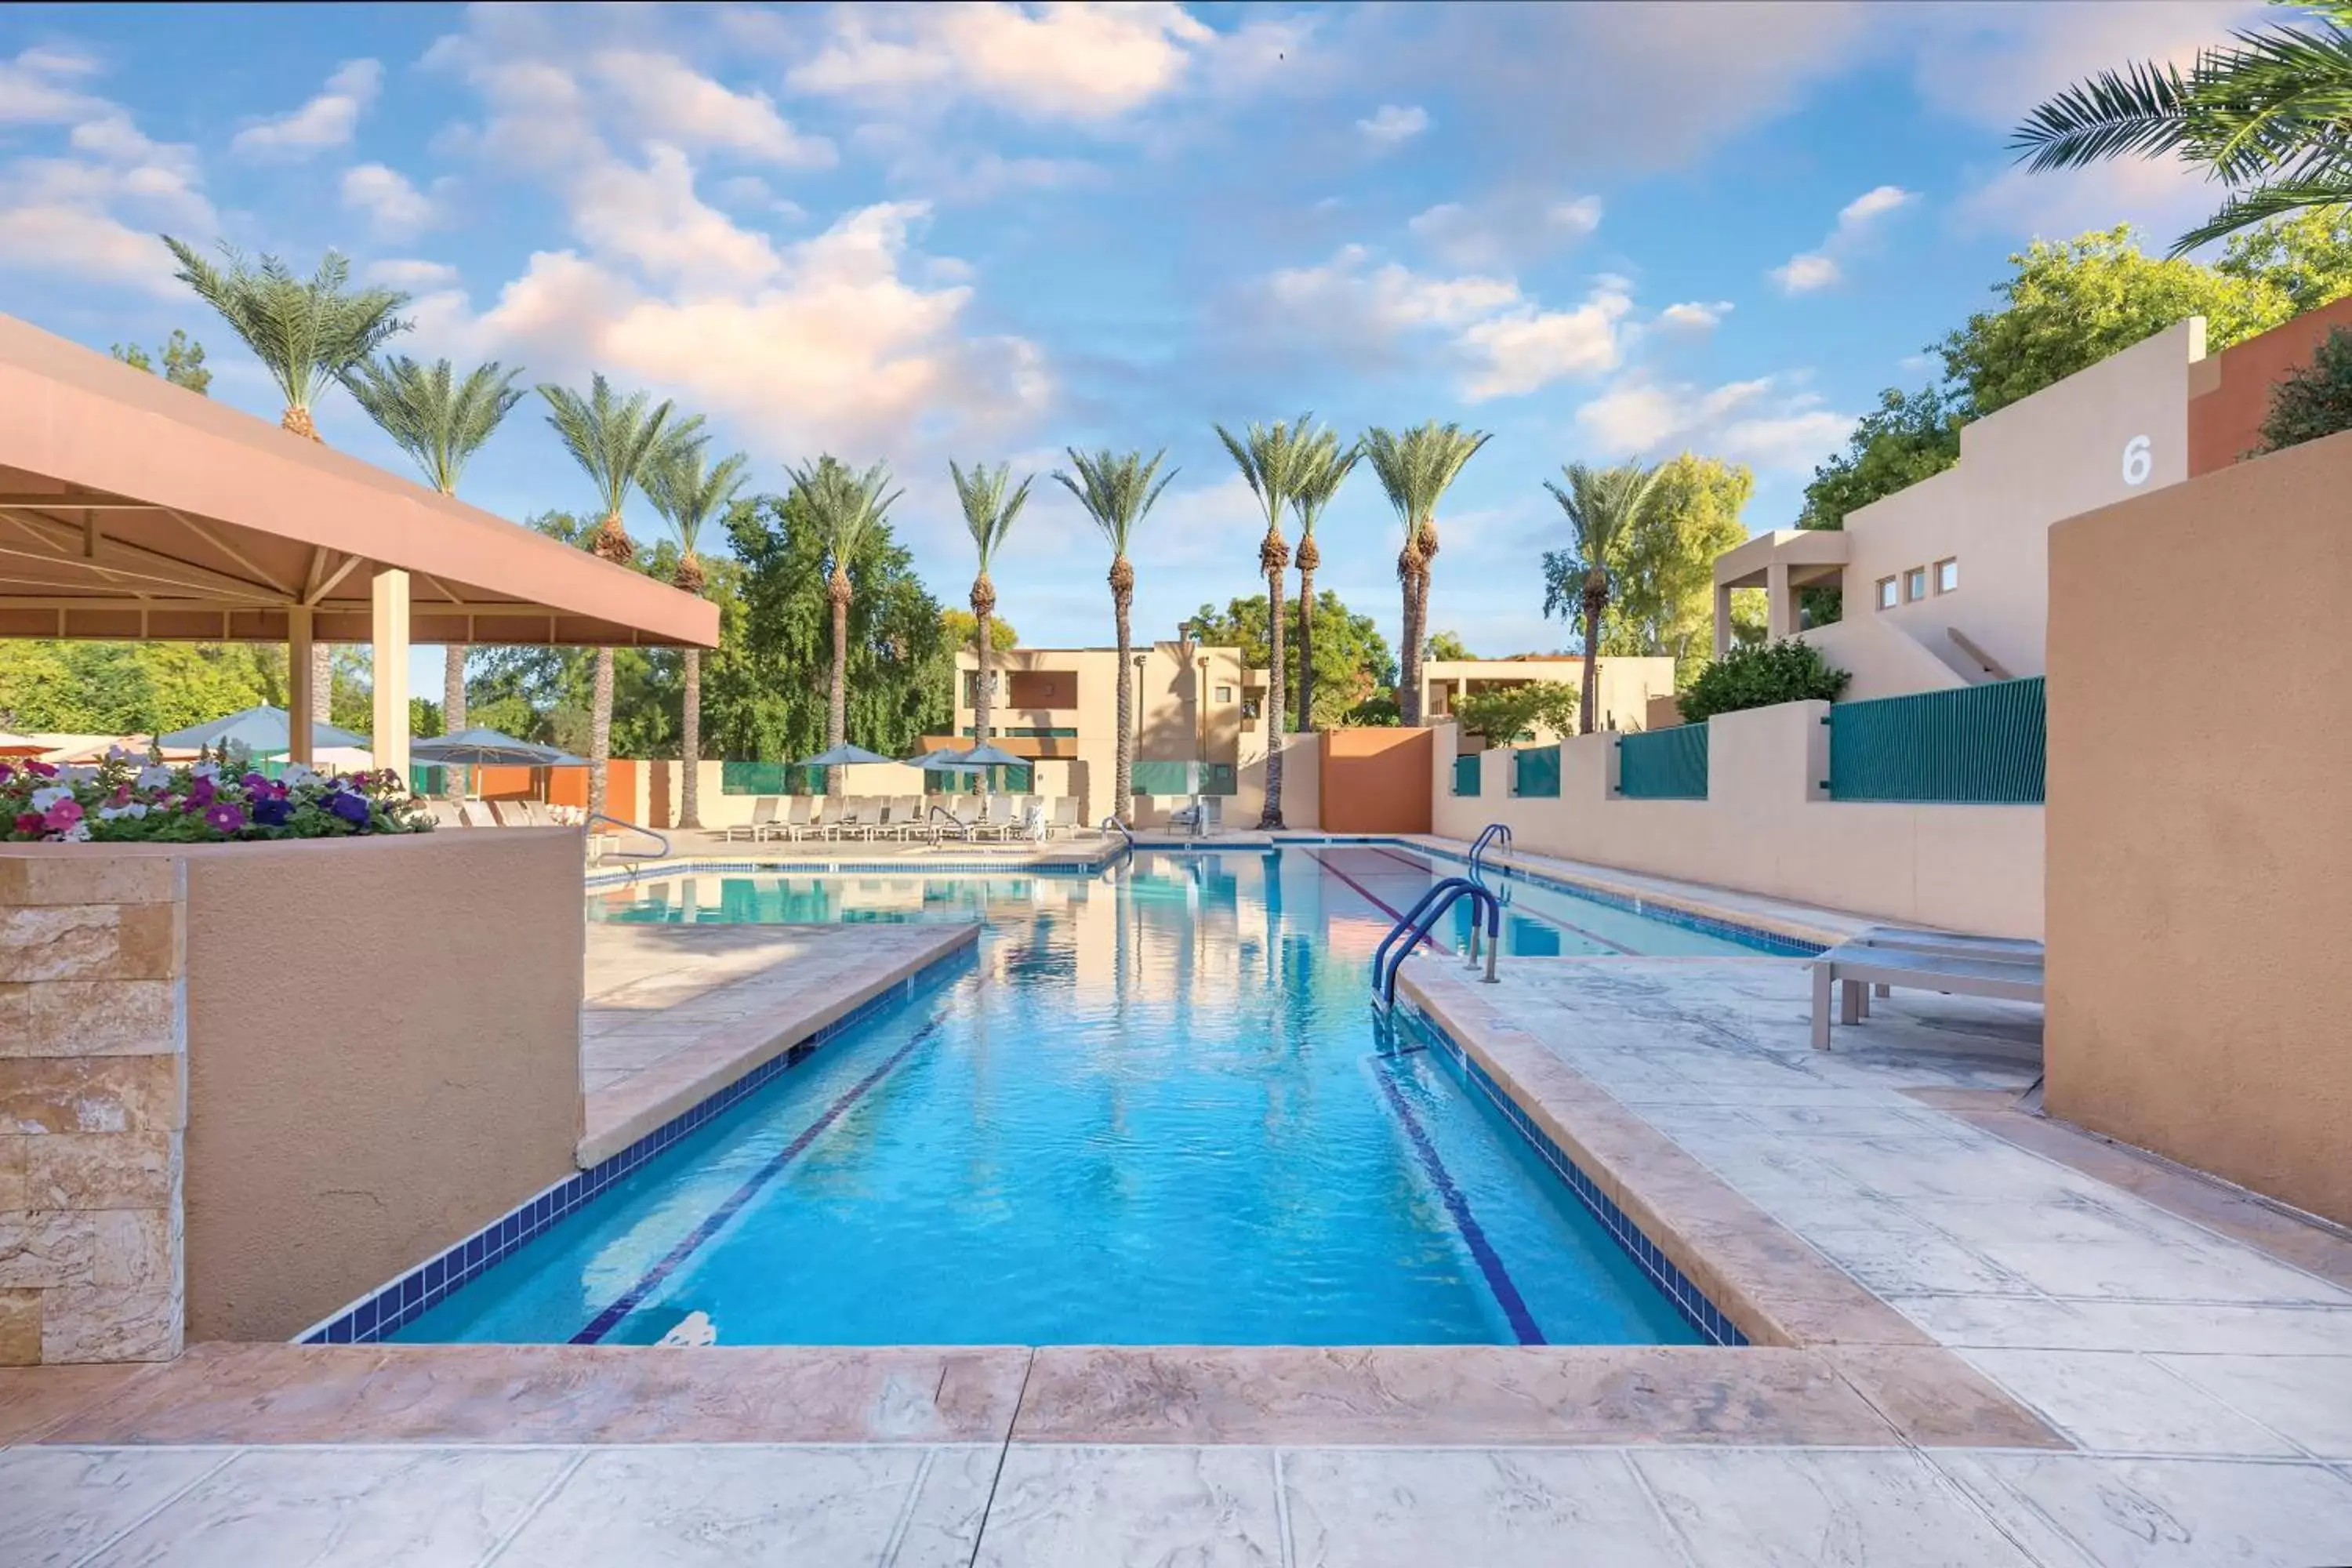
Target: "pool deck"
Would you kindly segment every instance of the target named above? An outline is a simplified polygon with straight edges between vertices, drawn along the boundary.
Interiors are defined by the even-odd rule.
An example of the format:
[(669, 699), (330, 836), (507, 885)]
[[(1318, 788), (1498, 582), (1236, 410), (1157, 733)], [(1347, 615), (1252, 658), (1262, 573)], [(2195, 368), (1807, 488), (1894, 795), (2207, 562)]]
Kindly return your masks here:
[[(1511, 960), (1490, 988), (1439, 956), (1410, 961), (1399, 996), (1428, 1011), (1758, 1343), (1716, 1347), (1047, 1348), (199, 1347), (171, 1365), (0, 1371), (0, 1548), (37, 1563), (755, 1563), (1039, 1564), (1658, 1565), (1834, 1564), (2159, 1568), (2352, 1562), (2352, 1237), (2189, 1172), (2030, 1113), (2040, 1015), (2032, 1007), (1898, 994), (1825, 1055), (1810, 1050), (1802, 963), (1773, 958)], [(656, 936), (614, 960), (645, 1021), (759, 979), (748, 949), (697, 951), (705, 984), (676, 1004), (656, 1002), (665, 952)], [(1658, 883), (1653, 895), (1785, 931), (1832, 934), (1854, 918), (1719, 890)]]

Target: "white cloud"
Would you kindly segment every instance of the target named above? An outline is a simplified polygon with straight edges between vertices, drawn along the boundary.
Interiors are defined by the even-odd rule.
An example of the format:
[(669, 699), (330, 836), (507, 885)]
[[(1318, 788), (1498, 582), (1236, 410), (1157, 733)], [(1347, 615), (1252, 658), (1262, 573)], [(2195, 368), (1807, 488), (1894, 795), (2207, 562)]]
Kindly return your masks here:
[(790, 222), (801, 222), (808, 215), (799, 204), (778, 195), (766, 181), (755, 175), (737, 175), (721, 180), (713, 188), (713, 194), (720, 200), (737, 207), (755, 208), (773, 214)]
[(591, 68), (625, 107), (638, 132), (652, 139), (689, 149), (722, 151), (790, 168), (827, 168), (837, 161), (831, 141), (797, 132), (778, 112), (772, 100), (763, 92), (738, 93), (692, 68), (675, 56), (642, 49), (607, 49), (594, 56)]
[(742, 228), (696, 195), (692, 168), (681, 150), (654, 142), (646, 147), (647, 164), (641, 169), (615, 161), (584, 173), (571, 187), (571, 217), (576, 232), (602, 255), (627, 258), (648, 277), (694, 287), (723, 289), (751, 286), (773, 276), (781, 267), (777, 254), (766, 237)]
[(20, 51), (13, 59), (0, 59), (0, 125), (63, 123), (101, 114), (110, 107), (102, 100), (78, 91), (69, 83), (94, 73), (98, 64), (89, 58), (58, 49), (36, 46)]
[(1892, 184), (1882, 184), (1862, 194), (1842, 207), (1834, 226), (1817, 250), (1799, 253), (1769, 275), (1785, 292), (1791, 295), (1817, 290), (1840, 283), (1844, 277), (1841, 259), (1859, 247), (1882, 218), (1917, 201), (1917, 195)]
[(454, 289), (459, 282), (460, 275), (455, 266), (423, 258), (384, 258), (369, 263), (363, 269), (363, 277), (368, 282), (409, 291), (420, 291)]
[(0, 205), (0, 265), (83, 279), (99, 279), (126, 284), (163, 296), (182, 295), (185, 289), (173, 279), (173, 258), (152, 232), (132, 229), (103, 211), (81, 205), (38, 202)]
[(1463, 386), (1464, 395), (1472, 402), (1529, 394), (1557, 380), (1597, 374), (1615, 367), (1622, 358), (1620, 325), (1633, 305), (1621, 279), (1602, 279), (1584, 303), (1571, 310), (1545, 311), (1532, 307), (1474, 324), (1462, 336), (1460, 343), (1477, 363)]
[(1658, 325), (1667, 329), (1690, 332), (1701, 332), (1712, 330), (1734, 308), (1732, 302), (1720, 300), (1710, 303), (1698, 301), (1678, 302), (1666, 307), (1659, 313)]
[(1422, 107), (1384, 104), (1370, 116), (1356, 122), (1357, 130), (1373, 149), (1380, 152), (1391, 151), (1422, 133), (1430, 125), (1430, 117)]
[(1344, 246), (1329, 262), (1318, 267), (1276, 270), (1266, 282), (1267, 292), (1277, 305), (1297, 313), (1308, 325), (1327, 325), (1344, 332), (1364, 331), (1381, 338), (1420, 327), (1460, 327), (1522, 301), (1517, 284), (1506, 279), (1476, 276), (1441, 279), (1420, 274), (1393, 262), (1368, 268), (1370, 252), (1361, 245)]
[(1845, 442), (1853, 417), (1822, 408), (1816, 394), (1782, 391), (1780, 378), (1763, 377), (1702, 389), (1689, 384), (1663, 385), (1639, 377), (1622, 382), (1576, 410), (1577, 426), (1601, 454), (1613, 458), (1658, 455), (1673, 447), (1699, 449), (1766, 470), (1804, 472)]
[(322, 90), (300, 107), (283, 115), (248, 126), (232, 140), (232, 151), (250, 154), (301, 156), (351, 142), (362, 112), (374, 100), (383, 82), (383, 68), (377, 60), (363, 58), (344, 63), (328, 79)]
[(1603, 209), (1600, 197), (1590, 195), (1569, 198), (1514, 190), (1472, 204), (1446, 203), (1429, 207), (1408, 220), (1407, 228), (1436, 258), (1458, 268), (1503, 269), (1591, 235), (1600, 225)]
[(404, 237), (432, 225), (438, 216), (435, 205), (403, 174), (379, 163), (354, 166), (345, 172), (341, 183), (341, 198), (345, 207), (366, 214), (376, 234), (385, 237)]
[(138, 130), (127, 112), (109, 105), (96, 117), (73, 125), (68, 142), (74, 151), (121, 163), (141, 163), (174, 168), (192, 174), (195, 166), (194, 149), (184, 144), (157, 143)]
[(788, 73), (787, 82), (795, 91), (935, 105), (956, 96), (971, 96), (1024, 117), (1039, 120), (1103, 121), (1123, 115), (1171, 90), (1182, 80), (1195, 53), (1216, 40), (1218, 35), (1176, 3), (1153, 2), (1113, 6), (1058, 5), (1040, 10), (1005, 3), (926, 6), (850, 5), (834, 8), (828, 41)]
[(1896, 13), (1918, 41), (1916, 89), (1927, 104), (1976, 123), (2003, 130), (2012, 127), (2036, 104), (2085, 77), (2139, 58), (2188, 66), (2199, 49), (2223, 40), (2232, 29), (2263, 20), (2266, 7), (2257, 0), (2107, 0), (2100, 5), (1922, 6)]

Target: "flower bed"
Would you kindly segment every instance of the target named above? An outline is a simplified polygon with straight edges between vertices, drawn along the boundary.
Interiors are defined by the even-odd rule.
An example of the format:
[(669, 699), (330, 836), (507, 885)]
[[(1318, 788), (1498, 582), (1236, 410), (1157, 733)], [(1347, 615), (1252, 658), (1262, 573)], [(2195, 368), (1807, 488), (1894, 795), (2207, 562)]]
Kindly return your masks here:
[(58, 766), (41, 762), (0, 763), (0, 841), (202, 843), (237, 840), (271, 840), (428, 832), (434, 824), (393, 770), (326, 774), (289, 763), (276, 780), (238, 764), (235, 757), (178, 764), (147, 762), (120, 748), (96, 766)]

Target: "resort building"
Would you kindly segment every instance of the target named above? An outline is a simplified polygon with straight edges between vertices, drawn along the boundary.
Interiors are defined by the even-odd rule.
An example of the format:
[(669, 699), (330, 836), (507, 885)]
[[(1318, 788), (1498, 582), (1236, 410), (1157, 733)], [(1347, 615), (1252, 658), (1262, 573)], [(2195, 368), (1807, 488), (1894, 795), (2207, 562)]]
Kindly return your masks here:
[[(1731, 644), (1730, 594), (1736, 589), (1765, 589), (1770, 637), (1801, 636), (1853, 677), (1845, 699), (1866, 700), (2044, 674), (2049, 607), (2049, 531), (2054, 522), (2230, 466), (2254, 447), (2273, 387), (2336, 326), (2352, 326), (2352, 299), (2345, 299), (2210, 357), (2204, 353), (2205, 321), (2190, 317), (2054, 384), (1963, 426), (1957, 465), (1850, 514), (1843, 531), (1776, 531), (1758, 535), (1717, 559), (1714, 646), (1719, 658)], [(1803, 588), (1842, 589), (1843, 618), (1822, 627), (1804, 626), (1799, 595)]]
[[(1507, 690), (1542, 682), (1565, 684), (1581, 690), (1585, 660), (1581, 657), (1525, 654), (1502, 658), (1425, 661), (1421, 671), (1423, 710), (1425, 722), (1434, 723), (1451, 717), (1460, 698)], [(1595, 730), (1639, 731), (1650, 727), (1650, 702), (1674, 695), (1675, 661), (1670, 657), (1603, 658), (1600, 662)], [(1511, 737), (1488, 738), (1457, 731), (1460, 745), (1466, 753), (1488, 743), (1506, 744)], [(1538, 727), (1535, 739), (1539, 742), (1559, 738)]]
[[(1240, 649), (1162, 639), (1130, 649), (1135, 795), (1172, 803), (1197, 794), (1228, 797), (1241, 793), (1243, 772), (1264, 758), (1265, 671), (1246, 667)], [(992, 699), (988, 741), (1009, 753), (1035, 759), (1030, 787), (1036, 793), (1078, 797), (1087, 821), (1110, 814), (1118, 742), (1118, 651), (1114, 648), (1017, 648), (991, 654)], [(967, 747), (977, 740), (978, 656), (968, 648), (959, 652), (954, 735), (926, 738), (928, 750)], [(1150, 816), (1139, 799), (1139, 821)]]

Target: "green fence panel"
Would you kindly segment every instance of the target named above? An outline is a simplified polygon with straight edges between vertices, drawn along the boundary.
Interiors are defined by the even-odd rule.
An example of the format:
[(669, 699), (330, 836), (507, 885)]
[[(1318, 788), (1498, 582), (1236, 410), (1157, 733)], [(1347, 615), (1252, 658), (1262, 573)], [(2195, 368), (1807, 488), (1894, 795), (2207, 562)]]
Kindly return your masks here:
[(1183, 762), (1138, 760), (1132, 763), (1132, 793), (1139, 795), (1188, 796), (1196, 791), (1204, 795), (1231, 796), (1238, 793), (1237, 766), (1228, 763), (1202, 763), (1197, 765), (1197, 787), (1194, 782), (1193, 764)]
[(1456, 756), (1454, 765), (1453, 794), (1458, 797), (1476, 797), (1481, 794), (1483, 771), (1481, 753)]
[(1830, 793), (1834, 799), (1967, 804), (2041, 804), (2045, 798), (2046, 712), (2044, 679), (2035, 677), (1886, 699), (1833, 704), (1830, 711)]
[(412, 763), (408, 769), (410, 793), (414, 795), (430, 797), (442, 795), (446, 788), (445, 769), (439, 765)]
[(731, 761), (722, 761), (721, 793), (725, 795), (782, 795), (824, 794), (825, 769), (803, 767), (781, 762)]
[(1513, 795), (1525, 797), (1556, 797), (1559, 795), (1561, 762), (1559, 746), (1554, 746), (1514, 752)]
[(1708, 726), (1703, 722), (1622, 736), (1618, 742), (1619, 793), (1622, 797), (1647, 799), (1705, 799), (1708, 794)]

